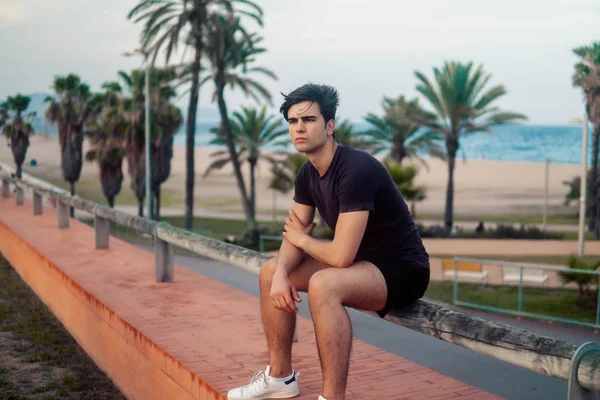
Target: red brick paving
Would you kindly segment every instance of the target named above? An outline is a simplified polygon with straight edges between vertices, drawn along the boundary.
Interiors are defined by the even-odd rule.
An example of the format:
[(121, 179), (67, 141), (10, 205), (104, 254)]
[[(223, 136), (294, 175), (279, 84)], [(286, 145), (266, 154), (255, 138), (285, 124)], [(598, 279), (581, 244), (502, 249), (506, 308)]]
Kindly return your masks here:
[[(73, 219), (69, 230), (58, 230), (57, 215), (46, 207), (42, 216), (33, 216), (31, 201), (17, 207), (13, 196), (7, 199), (0, 198), (0, 250), (114, 381), (130, 398), (224, 398), (228, 389), (247, 383), (255, 370), (264, 368), (269, 362), (261, 323), (258, 299), (186, 268), (175, 265), (175, 282), (155, 284), (153, 254), (111, 237), (109, 250), (94, 250), (94, 229)], [(499, 399), (492, 395), (360, 341), (354, 339), (346, 399)], [(317, 399), (322, 380), (311, 319), (298, 317), (299, 341), (293, 345), (294, 367), (300, 371), (301, 399)]]

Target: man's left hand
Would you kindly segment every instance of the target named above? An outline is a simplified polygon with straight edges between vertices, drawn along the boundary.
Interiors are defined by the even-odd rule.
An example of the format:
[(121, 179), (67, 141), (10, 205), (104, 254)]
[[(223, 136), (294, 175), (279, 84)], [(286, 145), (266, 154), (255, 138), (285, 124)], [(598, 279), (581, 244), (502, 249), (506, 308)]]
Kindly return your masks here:
[(298, 248), (302, 248), (303, 243), (306, 237), (308, 237), (316, 226), (316, 223), (312, 223), (305, 227), (292, 209), (289, 213), (289, 217), (286, 219), (284, 229), (285, 230), (282, 234), (285, 239), (294, 246)]

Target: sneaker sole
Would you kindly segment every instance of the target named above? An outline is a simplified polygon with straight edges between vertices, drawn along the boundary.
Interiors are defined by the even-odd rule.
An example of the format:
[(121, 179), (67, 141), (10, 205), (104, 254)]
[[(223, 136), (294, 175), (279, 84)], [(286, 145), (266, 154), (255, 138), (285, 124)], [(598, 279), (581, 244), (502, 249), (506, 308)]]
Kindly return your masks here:
[(299, 389), (297, 392), (293, 393), (284, 392), (274, 393), (269, 394), (268, 397), (261, 397), (243, 398), (245, 399), (237, 398), (227, 397), (228, 400), (255, 400), (278, 399), (290, 398), (297, 397), (299, 394)]

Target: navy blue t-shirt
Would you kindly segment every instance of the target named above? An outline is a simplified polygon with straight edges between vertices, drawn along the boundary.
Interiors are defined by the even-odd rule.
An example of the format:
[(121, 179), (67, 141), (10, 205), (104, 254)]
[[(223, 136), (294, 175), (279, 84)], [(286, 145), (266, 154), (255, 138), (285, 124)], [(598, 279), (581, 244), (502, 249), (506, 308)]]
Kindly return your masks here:
[(300, 169), (295, 180), (295, 190), (294, 201), (301, 204), (315, 207), (329, 227), (335, 232), (339, 213), (366, 210), (370, 212), (364, 236), (357, 252), (357, 258), (366, 259), (370, 257), (385, 255), (399, 260), (401, 265), (419, 268), (429, 268), (429, 258), (406, 202), (384, 165), (368, 153), (346, 146), (338, 145), (331, 164), (324, 176), (320, 177), (316, 169), (308, 160)]

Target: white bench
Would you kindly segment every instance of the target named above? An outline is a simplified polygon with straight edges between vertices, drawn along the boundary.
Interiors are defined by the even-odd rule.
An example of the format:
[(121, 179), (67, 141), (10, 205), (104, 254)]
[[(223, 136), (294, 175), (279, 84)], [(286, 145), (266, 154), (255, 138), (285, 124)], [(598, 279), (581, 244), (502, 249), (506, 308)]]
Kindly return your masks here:
[[(548, 280), (548, 276), (544, 270), (532, 268), (528, 268), (524, 266), (523, 269), (523, 282), (531, 283), (535, 283), (545, 285)], [(504, 283), (511, 282), (520, 282), (520, 267), (514, 267), (502, 266), (502, 278)]]
[[(458, 261), (458, 268), (457, 274), (458, 278), (464, 278), (477, 279), (481, 280), (486, 284), (489, 273), (487, 271), (483, 271), (483, 265), (479, 263), (466, 261)], [(454, 260), (450, 259), (445, 259), (442, 266), (445, 279), (446, 278), (454, 278), (455, 274), (455, 264)]]

